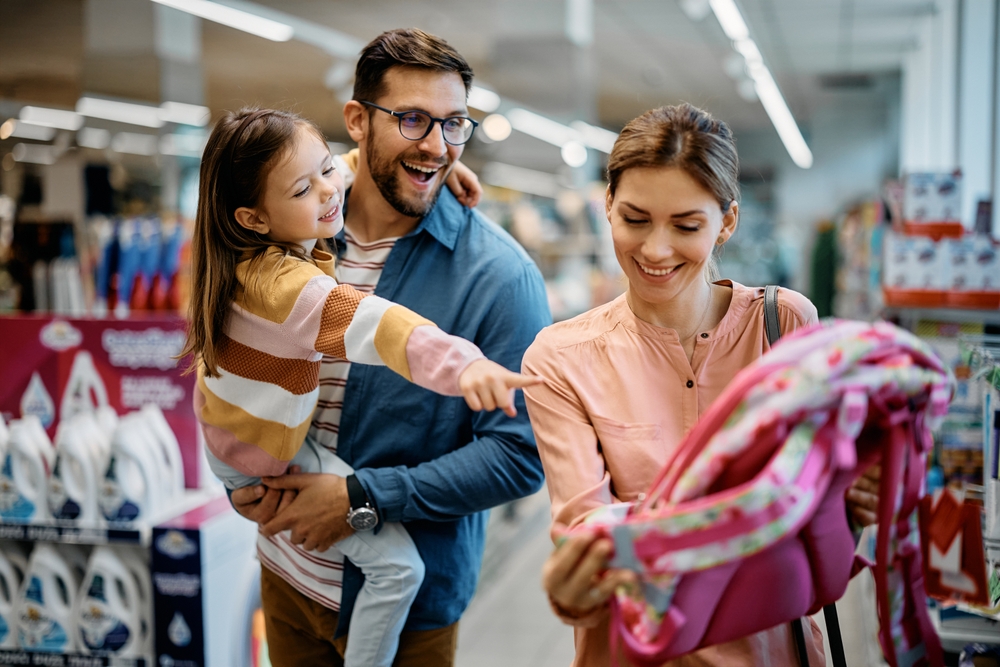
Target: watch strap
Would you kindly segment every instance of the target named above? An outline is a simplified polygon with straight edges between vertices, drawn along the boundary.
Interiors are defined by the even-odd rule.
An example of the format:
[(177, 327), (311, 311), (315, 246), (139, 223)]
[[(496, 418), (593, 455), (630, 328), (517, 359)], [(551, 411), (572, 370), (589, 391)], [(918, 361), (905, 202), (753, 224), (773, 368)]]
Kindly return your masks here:
[(346, 479), (347, 490), (350, 506), (352, 510), (358, 509), (364, 507), (371, 507), (368, 497), (362, 485), (355, 475), (351, 474)]

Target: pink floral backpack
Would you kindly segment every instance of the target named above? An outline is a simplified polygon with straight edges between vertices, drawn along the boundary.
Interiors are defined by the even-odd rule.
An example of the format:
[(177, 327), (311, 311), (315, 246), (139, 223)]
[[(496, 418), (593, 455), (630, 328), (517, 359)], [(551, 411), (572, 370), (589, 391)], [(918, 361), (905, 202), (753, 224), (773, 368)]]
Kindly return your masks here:
[(653, 666), (706, 646), (727, 642), (812, 614), (841, 598), (851, 577), (869, 563), (855, 556), (855, 541), (846, 516), (844, 492), (863, 471), (879, 461), (882, 467), (874, 573), (881, 648), (891, 667), (942, 665), (942, 650), (926, 609), (916, 512), (932, 441), (930, 430), (944, 415), (953, 390), (953, 379), (927, 344), (894, 325), (831, 320), (791, 334), (736, 377), (696, 424), (659, 475), (647, 496), (635, 504), (614, 504), (595, 511), (577, 530), (598, 530), (610, 536), (616, 545), (611, 567), (631, 569), (640, 575), (639, 591), (619, 591), (612, 600), (612, 654), (617, 656), (619, 645), (634, 664)]

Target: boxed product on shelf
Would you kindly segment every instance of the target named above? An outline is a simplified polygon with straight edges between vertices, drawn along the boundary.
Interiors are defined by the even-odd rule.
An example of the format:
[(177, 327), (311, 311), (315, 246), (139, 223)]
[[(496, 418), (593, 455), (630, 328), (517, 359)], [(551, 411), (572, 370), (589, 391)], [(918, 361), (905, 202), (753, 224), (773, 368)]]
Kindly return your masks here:
[(904, 229), (907, 233), (925, 235), (937, 238), (949, 236), (962, 236), (964, 229), (961, 222), (961, 173), (957, 171), (949, 173), (911, 173), (906, 176), (904, 185), (903, 220)]
[(934, 239), (928, 236), (913, 235), (890, 231), (885, 234), (883, 264), (883, 289), (885, 304), (891, 307), (991, 309), (1000, 309), (1000, 250), (990, 237), (983, 235), (968, 235), (956, 238)]

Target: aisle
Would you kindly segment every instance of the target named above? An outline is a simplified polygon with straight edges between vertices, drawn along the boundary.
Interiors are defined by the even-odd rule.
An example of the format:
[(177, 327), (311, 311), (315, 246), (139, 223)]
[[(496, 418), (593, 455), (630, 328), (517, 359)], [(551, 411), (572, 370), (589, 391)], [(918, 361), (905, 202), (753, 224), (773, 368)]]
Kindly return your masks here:
[(573, 656), (573, 636), (571, 628), (561, 623), (551, 611), (540, 584), (542, 565), (552, 548), (548, 535), (549, 515), (547, 497), (544, 491), (524, 500), (518, 508), (518, 520), (503, 520), (501, 508), (496, 509), (491, 520), (483, 571), (479, 588), (460, 624), (456, 666), (462, 667), (569, 667)]

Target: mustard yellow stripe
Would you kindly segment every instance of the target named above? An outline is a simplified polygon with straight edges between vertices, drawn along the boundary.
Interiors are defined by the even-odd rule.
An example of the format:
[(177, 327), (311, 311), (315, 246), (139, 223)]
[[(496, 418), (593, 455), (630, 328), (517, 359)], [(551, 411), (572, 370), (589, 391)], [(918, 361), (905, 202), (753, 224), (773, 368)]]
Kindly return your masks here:
[(198, 388), (204, 396), (205, 403), (201, 411), (200, 419), (207, 424), (223, 429), (231, 433), (240, 441), (255, 445), (276, 459), (289, 462), (298, 452), (306, 437), (311, 420), (311, 416), (293, 429), (277, 422), (261, 419), (215, 395), (206, 385), (203, 378), (199, 375)]
[(412, 379), (406, 355), (406, 345), (413, 330), (418, 326), (427, 325), (435, 326), (433, 322), (404, 307), (396, 305), (386, 310), (380, 321), (374, 337), (374, 345), (380, 357), (389, 368), (410, 381)]
[(302, 291), (311, 279), (325, 274), (313, 264), (285, 255), (282, 249), (270, 248), (256, 261), (247, 260), (237, 265), (236, 272), (240, 287), (237, 292), (235, 300), (238, 306), (258, 316), (273, 322), (283, 323), (291, 313)]

